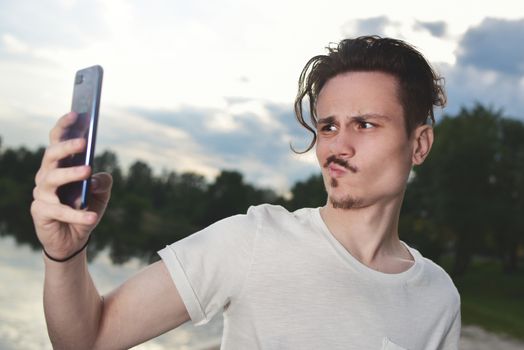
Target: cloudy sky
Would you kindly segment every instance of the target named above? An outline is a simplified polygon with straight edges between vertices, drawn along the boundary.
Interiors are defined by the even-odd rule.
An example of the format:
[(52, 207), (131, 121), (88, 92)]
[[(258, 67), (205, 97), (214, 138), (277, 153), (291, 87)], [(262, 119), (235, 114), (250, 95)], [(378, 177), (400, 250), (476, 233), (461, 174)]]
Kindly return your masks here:
[(110, 0), (0, 0), (0, 133), (3, 145), (10, 147), (26, 146), (32, 148), (47, 143), (47, 134), (57, 118), (69, 110), (74, 73), (77, 69), (97, 64), (103, 65), (105, 72), (97, 151), (108, 149), (116, 151), (123, 167), (137, 159), (145, 161), (159, 173), (163, 170), (193, 171), (206, 175), (210, 180), (221, 169), (235, 169), (244, 173), (247, 181), (284, 192), (295, 182), (317, 171), (313, 154), (298, 157), (289, 150), (290, 141), (298, 148), (308, 143), (308, 135), (295, 125), (292, 108), (298, 76), (306, 61), (314, 55), (324, 53), (327, 45), (343, 38), (366, 34), (377, 34), (404, 39), (418, 47), (446, 78), (449, 100), (446, 113), (454, 114), (461, 106), (471, 106), (476, 100), (504, 110), (508, 115), (524, 120), (524, 7), (520, 1), (459, 2), (445, 1), (379, 1), (357, 2), (342, 0), (315, 2), (292, 0), (243, 1), (239, 0), (203, 1), (160, 0), (140, 1)]

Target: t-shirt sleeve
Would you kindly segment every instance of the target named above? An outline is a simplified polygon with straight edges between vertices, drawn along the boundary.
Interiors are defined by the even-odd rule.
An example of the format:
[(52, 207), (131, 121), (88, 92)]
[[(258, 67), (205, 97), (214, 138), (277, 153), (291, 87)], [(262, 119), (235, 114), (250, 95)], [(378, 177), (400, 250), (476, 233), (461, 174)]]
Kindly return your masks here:
[(219, 311), (239, 294), (249, 271), (259, 224), (256, 207), (251, 207), (245, 215), (237, 215), (219, 221), (200, 231), (170, 245), (158, 252), (166, 266), (185, 305), (192, 322), (196, 325), (201, 325), (206, 323)]
[(450, 327), (445, 337), (442, 342), (441, 347), (440, 345), (439, 350), (458, 350), (461, 330), (461, 318), (460, 305), (457, 311), (456, 311)]

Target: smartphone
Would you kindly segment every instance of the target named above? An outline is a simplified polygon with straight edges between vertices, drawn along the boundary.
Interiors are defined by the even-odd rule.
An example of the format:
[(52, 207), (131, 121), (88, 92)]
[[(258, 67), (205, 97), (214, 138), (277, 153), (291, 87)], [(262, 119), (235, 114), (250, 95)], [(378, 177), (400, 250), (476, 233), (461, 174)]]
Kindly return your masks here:
[[(59, 162), (59, 167), (68, 167), (84, 165), (93, 165), (100, 102), (103, 74), (103, 68), (98, 65), (79, 70), (75, 73), (71, 112), (77, 113), (77, 120), (63, 133), (62, 140), (78, 138), (86, 138), (86, 149), (81, 153), (73, 154)], [(87, 208), (90, 184), (90, 178), (85, 180), (71, 183), (59, 187), (57, 193), (61, 203), (66, 204), (76, 209)]]

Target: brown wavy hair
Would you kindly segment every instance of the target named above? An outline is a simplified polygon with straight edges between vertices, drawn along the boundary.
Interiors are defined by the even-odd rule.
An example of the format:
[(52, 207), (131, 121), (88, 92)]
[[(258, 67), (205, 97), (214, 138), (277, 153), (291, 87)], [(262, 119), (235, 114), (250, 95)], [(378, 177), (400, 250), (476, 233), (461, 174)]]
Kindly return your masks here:
[[(363, 36), (353, 39), (345, 39), (337, 44), (329, 45), (327, 55), (319, 55), (310, 59), (303, 69), (299, 79), (298, 92), (294, 104), (295, 115), (299, 123), (307, 130), (313, 134), (313, 139), (305, 151), (300, 152), (291, 147), (295, 153), (304, 153), (310, 150), (315, 145), (317, 137), (316, 132), (317, 121), (316, 106), (318, 96), (325, 83), (330, 79), (340, 74), (353, 71), (378, 71), (390, 74), (397, 78), (399, 85), (398, 96), (403, 107), (406, 130), (408, 137), (416, 127), (430, 121), (433, 126), (435, 122), (434, 113), (434, 106), (443, 107), (446, 102), (443, 78), (438, 75), (428, 62), (416, 48), (401, 40), (376, 36)], [(307, 96), (309, 104), (309, 118), (311, 125), (304, 119), (303, 102)]]

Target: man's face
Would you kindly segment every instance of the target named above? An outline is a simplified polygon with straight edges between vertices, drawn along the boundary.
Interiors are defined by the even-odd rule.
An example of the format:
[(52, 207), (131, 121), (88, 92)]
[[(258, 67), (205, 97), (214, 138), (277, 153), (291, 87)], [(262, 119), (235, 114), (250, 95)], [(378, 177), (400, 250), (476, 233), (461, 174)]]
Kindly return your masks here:
[(412, 143), (406, 135), (403, 108), (399, 100), (397, 90), (397, 81), (394, 76), (380, 72), (350, 72), (335, 76), (324, 85), (318, 97), (316, 110), (318, 119), (316, 153), (322, 172), (325, 185), (330, 203), (337, 208), (358, 208), (380, 203), (384, 204), (403, 195), (408, 175), (412, 165)]

